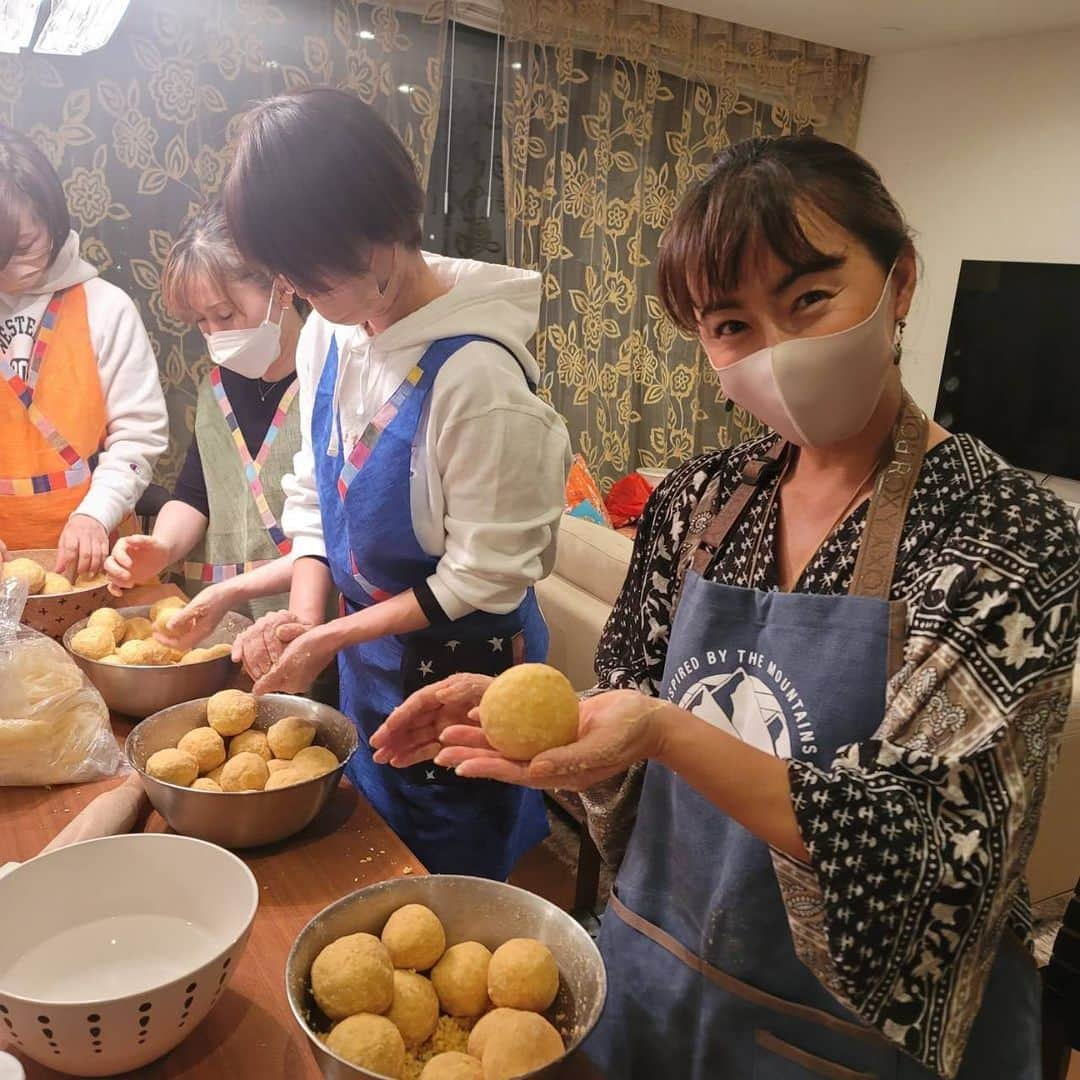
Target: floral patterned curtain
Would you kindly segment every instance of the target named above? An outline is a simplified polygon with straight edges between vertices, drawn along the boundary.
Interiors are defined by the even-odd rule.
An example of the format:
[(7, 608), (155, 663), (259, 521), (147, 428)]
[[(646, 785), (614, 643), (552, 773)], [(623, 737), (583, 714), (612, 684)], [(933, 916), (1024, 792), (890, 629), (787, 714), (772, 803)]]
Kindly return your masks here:
[(544, 293), (536, 352), (543, 368), (542, 390), (568, 421), (573, 440), (604, 488), (634, 468), (671, 466), (708, 447), (731, 445), (755, 433), (755, 421), (743, 409), (726, 412), (720, 387), (696, 342), (679, 333), (663, 314), (656, 292), (653, 264), (661, 233), (688, 185), (703, 175), (718, 149), (752, 135), (815, 131), (843, 142), (853, 143), (864, 84), (866, 57), (635, 0), (505, 0), (506, 59), (503, 149), (509, 262), (542, 272)]
[(82, 57), (52, 57), (32, 53), (0, 57), (0, 118), (34, 138), (60, 174), (85, 256), (137, 301), (158, 357), (173, 429), (170, 450), (158, 465), (158, 481), (171, 483), (183, 458), (192, 428), (197, 385), (208, 364), (201, 334), (171, 318), (161, 305), (159, 282), (163, 262), (179, 226), (192, 207), (221, 187), (237, 122), (252, 102), (290, 88), (330, 84), (351, 90), (393, 123), (426, 178), (438, 121), (447, 20), (445, 0), (416, 4), (377, 5), (346, 0), (158, 0), (133, 3), (107, 47)]

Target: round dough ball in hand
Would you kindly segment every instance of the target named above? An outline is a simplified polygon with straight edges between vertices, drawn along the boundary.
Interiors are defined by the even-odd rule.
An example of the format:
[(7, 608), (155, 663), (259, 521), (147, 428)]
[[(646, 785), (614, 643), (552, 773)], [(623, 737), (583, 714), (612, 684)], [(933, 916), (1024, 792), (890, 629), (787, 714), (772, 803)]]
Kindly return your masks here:
[(153, 635), (153, 626), (149, 619), (137, 616), (126, 619), (123, 641), (150, 640)]
[(412, 972), (395, 970), (393, 975), (394, 997), (390, 1008), (386, 1015), (398, 1028), (407, 1047), (416, 1048), (430, 1038), (435, 1031), (439, 1016), (439, 1002), (431, 982), (423, 976)]
[(269, 762), (273, 756), (269, 747), (266, 732), (250, 729), (233, 737), (230, 741), (228, 751), (228, 757), (232, 758), (241, 753), (254, 753), (262, 757), (264, 761)]
[(316, 1002), (329, 1019), (340, 1020), (357, 1013), (385, 1013), (392, 1004), (394, 991), (393, 968), (389, 954), (378, 938), (366, 933), (356, 933), (339, 938), (322, 949), (313, 962), (310, 975), (312, 992)]
[(420, 1075), (419, 1080), (484, 1080), (483, 1066), (480, 1060), (468, 1054), (457, 1051), (451, 1051), (439, 1054), (429, 1060)]
[(124, 617), (113, 608), (102, 608), (95, 611), (89, 616), (87, 626), (100, 626), (110, 631), (113, 635), (117, 646), (125, 639), (126, 623)]
[(218, 733), (209, 727), (198, 727), (186, 733), (177, 744), (178, 749), (190, 754), (197, 760), (200, 774), (208, 774), (226, 761), (226, 753), (224, 741)]
[(488, 994), (487, 987), (489, 966), (492, 954), (486, 947), (479, 943), (470, 941), (451, 946), (432, 970), (431, 978), (443, 1011), (454, 1017), (479, 1017), (488, 1008)]
[(308, 747), (313, 743), (317, 730), (315, 725), (299, 717), (289, 716), (277, 721), (268, 728), (267, 735), (270, 747), (275, 757), (285, 760), (291, 760), (302, 750)]
[[(267, 791), (293, 786), (313, 778), (291, 767), (281, 770), (271, 771), (264, 788)], [(274, 761), (267, 763), (269, 767)]]
[(114, 652), (116, 648), (115, 638), (110, 630), (100, 626), (86, 626), (71, 637), (70, 646), (72, 650), (80, 655), (93, 660), (100, 660)]
[(310, 778), (320, 776), (330, 772), (337, 768), (340, 763), (333, 752), (324, 747), (312, 746), (298, 752), (292, 760), (292, 766)]
[(207, 776), (198, 778), (192, 783), (191, 788), (194, 790), (217, 792), (223, 791), (218, 783)]
[(256, 753), (244, 752), (227, 760), (222, 768), (219, 781), (224, 792), (262, 791), (270, 775), (265, 760)]
[(19, 579), (25, 582), (30, 595), (37, 595), (44, 589), (46, 582), (46, 572), (43, 567), (33, 560), (28, 558), (16, 558), (3, 564), (3, 577)]
[(60, 595), (69, 593), (72, 589), (72, 584), (63, 575), (52, 572), (46, 572), (44, 585), (41, 591), (41, 595)]
[(492, 682), (481, 699), (479, 713), (483, 733), (493, 748), (512, 760), (527, 761), (545, 751), (574, 742), (578, 735), (579, 701), (571, 683), (562, 673), (545, 664), (521, 664), (508, 669)]
[(171, 596), (162, 599), (154, 603), (151, 607), (149, 613), (149, 621), (156, 625), (161, 614), (167, 611), (172, 612), (180, 609), (186, 606), (188, 602), (186, 598)]
[(344, 1019), (333, 1028), (326, 1040), (327, 1047), (340, 1057), (357, 1066), (386, 1077), (400, 1078), (404, 1070), (406, 1051), (401, 1035), (395, 1025), (383, 1016), (368, 1014), (357, 1014)]
[(488, 972), (488, 993), (495, 1006), (543, 1013), (555, 1001), (559, 986), (559, 971), (551, 950), (535, 939), (520, 938), (509, 940), (497, 949), (492, 956)]
[(124, 664), (134, 666), (162, 666), (169, 663), (170, 650), (153, 639), (125, 641), (120, 647), (118, 654)]
[(446, 949), (446, 940), (444, 928), (437, 915), (426, 906), (417, 904), (408, 904), (391, 914), (382, 931), (381, 940), (389, 952), (395, 968), (422, 971), (430, 970), (439, 961)]
[(545, 1019), (537, 1013), (507, 1009), (497, 1009), (481, 1020), (470, 1035), (469, 1052), (475, 1056), (479, 1047), (485, 1080), (507, 1080), (524, 1075), (559, 1060), (565, 1054), (565, 1047), (558, 1031)]
[(254, 695), (235, 689), (228, 689), (216, 693), (209, 698), (207, 709), (207, 722), (220, 734), (227, 737), (238, 735), (251, 727), (257, 716), (257, 704)]
[(145, 765), (145, 770), (148, 775), (159, 780), (188, 788), (198, 776), (198, 763), (192, 755), (176, 748), (162, 749), (150, 756)]

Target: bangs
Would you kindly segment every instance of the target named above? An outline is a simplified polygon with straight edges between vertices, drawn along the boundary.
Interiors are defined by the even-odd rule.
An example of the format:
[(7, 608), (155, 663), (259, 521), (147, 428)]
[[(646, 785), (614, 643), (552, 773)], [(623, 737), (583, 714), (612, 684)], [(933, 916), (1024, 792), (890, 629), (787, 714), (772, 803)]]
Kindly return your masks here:
[(185, 322), (194, 323), (200, 316), (190, 299), (196, 281), (217, 290), (224, 297), (229, 298), (229, 281), (236, 278), (235, 268), (228, 265), (208, 245), (193, 245), (171, 251), (164, 268), (161, 285), (162, 298), (166, 308), (172, 316)]

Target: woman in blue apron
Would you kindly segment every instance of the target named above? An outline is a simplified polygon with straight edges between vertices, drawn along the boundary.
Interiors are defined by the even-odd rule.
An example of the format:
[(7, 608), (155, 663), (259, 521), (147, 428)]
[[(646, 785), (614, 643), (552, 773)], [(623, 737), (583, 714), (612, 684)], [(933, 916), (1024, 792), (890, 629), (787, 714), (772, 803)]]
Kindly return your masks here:
[(1031, 916), (1023, 876), (1069, 694), (1077, 637), (1078, 539), (1062, 503), (968, 435), (952, 436), (926, 418), (901, 387), (899, 337), (915, 283), (915, 256), (899, 211), (873, 168), (850, 150), (814, 137), (799, 137), (732, 146), (684, 202), (666, 235), (659, 264), (661, 294), (671, 316), (698, 334), (728, 396), (774, 429), (776, 434), (687, 462), (655, 492), (639, 532), (628, 580), (599, 645), (599, 693), (583, 702), (580, 741), (521, 766), (493, 755), (475, 725), (444, 726), (467, 713), (484, 681), (457, 695), (453, 717), (429, 711), (430, 690), (396, 712), (377, 741), (402, 756), (438, 734), (447, 746), (434, 760), (472, 776), (583, 791), (595, 835), (609, 856), (625, 852), (600, 937), (609, 979), (607, 1009), (584, 1050), (608, 1078), (983, 1078), (1033, 1080), (1040, 1076), (1039, 983), (1026, 941)]
[[(461, 670), (496, 674), (515, 662), (544, 660), (549, 637), (531, 586), (551, 568), (569, 453), (565, 426), (534, 392), (539, 372), (526, 344), (536, 328), (540, 284), (538, 274), (424, 254), (419, 247), (423, 195), (407, 152), (384, 121), (350, 94), (321, 89), (272, 99), (249, 115), (224, 192), (229, 222), (241, 250), (294, 287), (314, 308), (297, 347), (303, 445), (285, 486), (283, 525), (293, 544), (294, 565), (289, 609), (267, 616), (245, 635), (240, 647), (257, 692), (302, 690), (324, 663), (338, 657), (342, 708), (368, 737), (411, 692)], [(366, 741), (348, 766), (351, 779), (429, 870), (505, 878), (518, 857), (547, 834), (540, 793), (494, 782), (478, 787), (427, 761), (402, 771), (374, 760)], [(342, 617), (323, 623), (321, 606), (332, 583), (343, 597)]]

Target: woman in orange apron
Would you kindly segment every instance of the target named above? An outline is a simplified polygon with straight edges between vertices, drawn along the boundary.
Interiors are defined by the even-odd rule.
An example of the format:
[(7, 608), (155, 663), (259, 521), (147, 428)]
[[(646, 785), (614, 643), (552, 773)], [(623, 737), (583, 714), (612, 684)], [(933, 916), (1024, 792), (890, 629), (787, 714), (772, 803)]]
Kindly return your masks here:
[(136, 306), (124, 292), (98, 277), (95, 269), (79, 257), (79, 236), (72, 230), (60, 180), (45, 157), (26, 136), (0, 126), (0, 382), (0, 540), (7, 549), (58, 548), (57, 571), (71, 577), (99, 573), (109, 548), (109, 538), (130, 515), (151, 478), (153, 465), (167, 445), (168, 423), (155, 358)]

